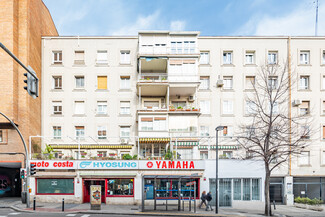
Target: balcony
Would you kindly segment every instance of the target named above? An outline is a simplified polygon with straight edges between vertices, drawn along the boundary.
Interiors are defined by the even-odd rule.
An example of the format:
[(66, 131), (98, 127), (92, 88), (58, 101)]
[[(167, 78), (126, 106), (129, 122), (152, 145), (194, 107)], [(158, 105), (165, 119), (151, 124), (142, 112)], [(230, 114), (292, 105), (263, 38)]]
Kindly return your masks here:
[(196, 131), (184, 131), (186, 130), (182, 131), (174, 130), (173, 129), (169, 131), (169, 136), (172, 137), (196, 137), (198, 136), (198, 132)]
[(137, 111), (139, 113), (137, 114), (146, 113), (167, 113), (168, 111), (168, 110), (165, 103), (161, 103), (161, 105), (159, 106), (151, 105), (153, 106), (140, 106)]
[(172, 105), (170, 106), (169, 107), (169, 111), (168, 109), (169, 114), (177, 114), (181, 113), (192, 114), (200, 114), (200, 109), (196, 107), (189, 107), (191, 106), (184, 108), (180, 106), (176, 108), (176, 107)]
[(138, 82), (143, 83), (167, 83), (168, 81), (168, 75), (165, 73), (140, 73), (138, 77)]
[(199, 49), (196, 47), (175, 47), (159, 46), (147, 45), (143, 45), (139, 47), (139, 55), (199, 55)]

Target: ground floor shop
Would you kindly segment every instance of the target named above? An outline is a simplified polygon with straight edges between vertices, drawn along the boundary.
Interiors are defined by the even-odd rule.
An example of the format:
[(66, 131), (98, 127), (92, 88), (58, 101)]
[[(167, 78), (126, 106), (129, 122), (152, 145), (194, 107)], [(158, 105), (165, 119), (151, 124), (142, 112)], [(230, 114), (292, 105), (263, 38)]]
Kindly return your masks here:
[[(176, 160), (172, 161), (152, 160), (135, 160), (130, 161), (122, 160), (100, 161), (35, 161), (38, 171), (31, 179), (32, 195), (36, 197), (38, 201), (47, 202), (59, 202), (64, 198), (67, 203), (89, 203), (91, 195), (90, 190), (90, 186), (95, 185), (101, 186), (101, 202), (109, 204), (120, 204), (139, 205), (145, 200), (145, 204), (153, 204), (153, 199), (164, 201), (177, 201), (178, 197), (187, 198), (196, 198), (198, 205), (200, 201), (200, 196), (203, 191), (211, 191), (213, 196), (213, 202), (215, 199), (215, 161), (211, 160)], [(247, 161), (231, 160), (220, 160), (219, 167), (219, 196), (220, 206), (240, 207), (249, 204), (258, 204), (263, 202), (264, 171), (259, 163)]]

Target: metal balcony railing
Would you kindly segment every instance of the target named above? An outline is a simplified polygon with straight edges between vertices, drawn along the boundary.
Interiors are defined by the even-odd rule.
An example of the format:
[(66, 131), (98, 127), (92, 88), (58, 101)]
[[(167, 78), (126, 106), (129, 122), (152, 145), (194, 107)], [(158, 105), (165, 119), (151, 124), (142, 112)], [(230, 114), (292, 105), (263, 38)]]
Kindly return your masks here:
[(199, 49), (196, 47), (176, 47), (158, 46), (140, 46), (139, 49), (139, 54), (178, 54), (197, 54), (199, 53)]
[(166, 73), (162, 74), (154, 73), (141, 73), (140, 75), (139, 73), (138, 80), (140, 82), (167, 82), (168, 80), (168, 75)]

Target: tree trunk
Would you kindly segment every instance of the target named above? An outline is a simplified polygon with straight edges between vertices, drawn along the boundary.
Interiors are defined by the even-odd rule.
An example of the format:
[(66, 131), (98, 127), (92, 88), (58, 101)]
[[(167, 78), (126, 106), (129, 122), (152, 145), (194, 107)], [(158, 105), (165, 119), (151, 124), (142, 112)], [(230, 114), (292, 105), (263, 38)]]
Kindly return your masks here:
[(265, 163), (265, 192), (264, 191), (265, 195), (265, 215), (267, 216), (271, 216), (272, 214), (270, 198), (270, 194), (269, 190), (270, 184), (270, 171), (268, 165)]

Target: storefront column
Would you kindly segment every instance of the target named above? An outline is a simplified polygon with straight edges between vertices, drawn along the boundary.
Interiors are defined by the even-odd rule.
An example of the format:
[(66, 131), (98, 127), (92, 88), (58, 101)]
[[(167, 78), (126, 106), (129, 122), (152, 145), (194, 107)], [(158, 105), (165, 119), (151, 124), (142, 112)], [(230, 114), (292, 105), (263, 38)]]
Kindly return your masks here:
[(286, 205), (293, 205), (294, 203), (293, 186), (293, 177), (291, 176), (286, 176), (284, 179), (284, 200), (286, 201), (284, 201)]

